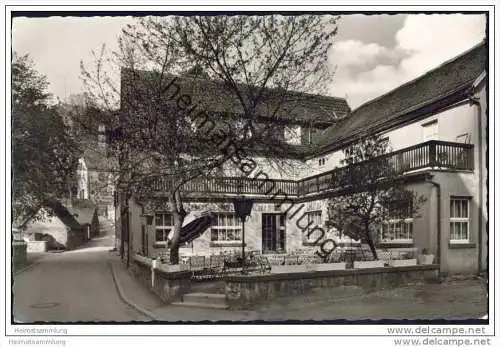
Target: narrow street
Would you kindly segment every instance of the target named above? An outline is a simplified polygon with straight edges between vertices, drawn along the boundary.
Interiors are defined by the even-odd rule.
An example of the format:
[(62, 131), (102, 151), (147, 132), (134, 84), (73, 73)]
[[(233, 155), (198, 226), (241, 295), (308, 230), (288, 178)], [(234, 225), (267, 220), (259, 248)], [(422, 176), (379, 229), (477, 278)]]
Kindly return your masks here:
[(109, 224), (101, 223), (103, 236), (92, 240), (80, 249), (67, 252), (36, 254), (37, 264), (14, 277), (14, 316), (17, 321), (26, 323), (39, 322), (145, 322), (151, 319), (123, 302), (118, 295), (111, 270), (111, 264), (124, 295), (137, 306), (149, 312), (160, 321), (262, 320), (267, 321), (294, 320), (367, 319), (437, 319), (444, 318), (451, 319), (476, 318), (483, 317), (487, 311), (488, 300), (482, 284), (475, 280), (462, 280), (431, 284), (425, 284), (368, 292), (356, 286), (341, 286), (337, 288), (318, 288), (307, 294), (280, 298), (253, 310), (223, 310), (166, 305), (141, 284), (124, 268), (115, 252), (110, 252), (114, 242)]
[(37, 264), (14, 277), (13, 296), (13, 311), (15, 319), (21, 322), (51, 322), (144, 321), (149, 319), (121, 301), (117, 293), (108, 261), (109, 257), (117, 257), (112, 253), (108, 251), (113, 248), (113, 241), (112, 232), (109, 224), (101, 220), (101, 236), (90, 241), (79, 249), (58, 253), (47, 253), (38, 258)]

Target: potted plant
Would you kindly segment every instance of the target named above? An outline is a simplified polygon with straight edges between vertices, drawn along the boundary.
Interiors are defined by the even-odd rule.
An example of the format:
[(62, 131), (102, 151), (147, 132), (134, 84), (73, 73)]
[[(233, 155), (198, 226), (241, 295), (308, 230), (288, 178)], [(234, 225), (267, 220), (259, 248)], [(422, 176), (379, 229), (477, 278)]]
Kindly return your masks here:
[(418, 255), (419, 264), (426, 264), (424, 265), (432, 264), (434, 260), (434, 254), (430, 254), (428, 250), (425, 248), (423, 248), (421, 252), (422, 253)]

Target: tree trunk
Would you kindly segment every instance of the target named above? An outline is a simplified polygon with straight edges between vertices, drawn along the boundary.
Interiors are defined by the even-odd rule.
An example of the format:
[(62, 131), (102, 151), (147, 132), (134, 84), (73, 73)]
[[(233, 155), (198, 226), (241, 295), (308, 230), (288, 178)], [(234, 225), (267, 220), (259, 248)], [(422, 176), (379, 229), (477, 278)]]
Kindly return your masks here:
[(171, 248), (170, 251), (170, 264), (175, 265), (179, 264), (179, 244), (175, 245), (177, 246)]
[(180, 235), (184, 219), (187, 214), (183, 207), (183, 206), (180, 194), (177, 189), (170, 198), (171, 203), (172, 207), (172, 215), (174, 223), (173, 230), (172, 229), (173, 235), (170, 241), (170, 263), (174, 265), (179, 264), (179, 247)]
[(371, 237), (368, 232), (367, 238), (366, 240), (369, 246), (374, 258), (374, 260), (378, 260), (378, 257), (374, 243)]
[(174, 221), (174, 226), (172, 231), (174, 236), (170, 240), (170, 263), (174, 265), (179, 264), (179, 248), (180, 234), (182, 227), (184, 216), (180, 213), (174, 210), (172, 213)]

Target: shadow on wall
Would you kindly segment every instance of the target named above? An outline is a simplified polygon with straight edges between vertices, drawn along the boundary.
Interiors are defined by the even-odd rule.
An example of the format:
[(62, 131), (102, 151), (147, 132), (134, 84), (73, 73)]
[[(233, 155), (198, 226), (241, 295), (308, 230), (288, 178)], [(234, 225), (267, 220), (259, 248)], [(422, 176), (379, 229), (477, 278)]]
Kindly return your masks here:
[(34, 240), (37, 241), (46, 241), (47, 243), (47, 249), (50, 250), (64, 250), (66, 247), (62, 244), (57, 241), (52, 235), (48, 234), (35, 233), (34, 236)]

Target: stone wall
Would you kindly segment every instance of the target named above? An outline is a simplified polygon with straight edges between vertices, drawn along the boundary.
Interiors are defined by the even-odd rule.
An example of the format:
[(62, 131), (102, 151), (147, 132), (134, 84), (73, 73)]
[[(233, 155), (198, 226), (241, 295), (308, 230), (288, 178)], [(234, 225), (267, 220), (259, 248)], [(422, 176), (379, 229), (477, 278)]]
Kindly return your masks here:
[(27, 252), (31, 253), (32, 252), (47, 252), (48, 247), (47, 242), (48, 241), (28, 241), (27, 244)]
[(13, 266), (13, 270), (15, 271), (27, 265), (28, 262), (27, 257), (27, 246), (26, 242), (22, 241), (13, 241), (12, 244), (12, 252)]
[(228, 276), (225, 280), (226, 303), (232, 308), (247, 309), (263, 304), (277, 297), (290, 296), (306, 293), (314, 288), (325, 288), (346, 285), (356, 285), (368, 290), (375, 290), (400, 286), (423, 281), (429, 279), (437, 279), (439, 275), (439, 265), (417, 265), (415, 266), (374, 268), (303, 272), (289, 273), (271, 273), (248, 276), (242, 275)]
[(169, 303), (182, 300), (183, 294), (189, 291), (190, 287), (191, 271), (179, 271), (177, 266), (174, 271), (170, 271), (169, 266), (161, 264), (155, 271), (155, 282), (153, 287), (152, 282), (151, 259), (139, 256), (134, 256), (132, 260), (129, 268), (132, 273), (142, 284), (146, 286), (162, 299), (165, 303)]

